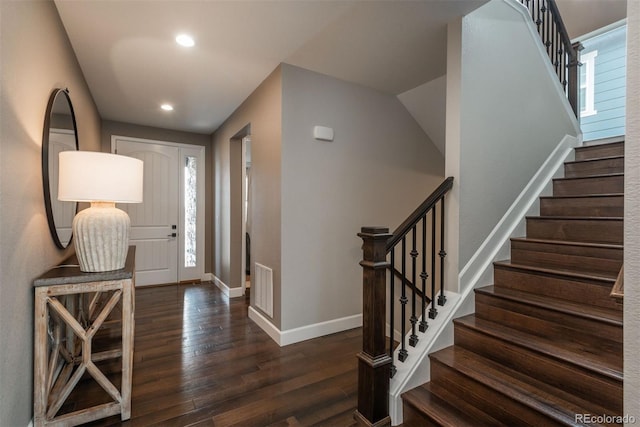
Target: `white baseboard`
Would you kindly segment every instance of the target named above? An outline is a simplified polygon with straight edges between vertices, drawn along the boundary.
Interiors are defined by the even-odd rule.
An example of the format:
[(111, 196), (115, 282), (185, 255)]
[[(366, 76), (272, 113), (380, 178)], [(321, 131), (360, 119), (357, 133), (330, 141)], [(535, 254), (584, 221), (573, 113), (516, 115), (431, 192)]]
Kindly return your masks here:
[(277, 343), (282, 347), (281, 340), (281, 331), (269, 320), (257, 310), (250, 306), (248, 310), (248, 317), (253, 321), (265, 332)]
[(242, 287), (234, 288), (229, 287), (216, 276), (212, 274), (213, 283), (226, 295), (230, 298), (240, 297), (244, 295), (244, 290)]
[(214, 275), (211, 273), (204, 273), (201, 278), (201, 281), (204, 282), (213, 282)]
[(284, 331), (279, 330), (273, 323), (253, 307), (249, 307), (249, 318), (259, 326), (280, 346), (284, 346), (303, 341), (355, 328), (362, 326), (362, 315), (360, 314), (304, 326)]
[(27, 426), (28, 427), (32, 427), (34, 426), (33, 419), (32, 419)]

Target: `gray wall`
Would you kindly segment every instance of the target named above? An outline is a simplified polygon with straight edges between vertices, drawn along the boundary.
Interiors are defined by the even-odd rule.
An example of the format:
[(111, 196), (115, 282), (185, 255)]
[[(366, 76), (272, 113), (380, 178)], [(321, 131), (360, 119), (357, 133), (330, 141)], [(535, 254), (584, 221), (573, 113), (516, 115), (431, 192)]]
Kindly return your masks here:
[[(547, 72), (548, 61), (539, 50), (539, 39), (528, 16), (523, 16), (504, 0), (494, 0), (463, 18), (461, 26), (461, 42), (456, 51), (449, 54), (458, 57), (458, 71), (447, 69), (447, 174), (457, 176), (451, 201), (459, 206), (450, 209), (459, 211), (458, 272), (462, 269), (496, 225), (542, 164), (565, 135), (578, 135), (577, 123), (554, 75)], [(450, 49), (455, 44), (450, 32)], [(450, 260), (456, 258), (453, 247)]]
[(640, 167), (640, 105), (637, 101), (640, 97), (640, 1), (628, 1), (627, 99), (635, 101), (627, 103), (625, 158), (625, 246), (624, 255), (625, 277), (624, 326), (624, 412), (640, 420), (640, 360), (638, 356), (640, 350), (640, 289), (637, 285), (640, 281)]
[(626, 16), (627, 0), (556, 0), (557, 4), (566, 27), (570, 38), (574, 39), (601, 28), (614, 22), (624, 19)]
[[(362, 272), (359, 262), (362, 258), (361, 239), (356, 236), (362, 226), (384, 225), (393, 230), (443, 181), (444, 159), (432, 142), (396, 97), (283, 63), (282, 68), (283, 93), (282, 168), (282, 331), (361, 314)], [(315, 124), (334, 128), (335, 138), (333, 142), (315, 141), (312, 134)]]
[(242, 229), (241, 218), (241, 201), (238, 184), (241, 176), (240, 141), (233, 139), (250, 124), (252, 139), (252, 169), (251, 222), (252, 226), (251, 247), (251, 263), (258, 262), (273, 269), (274, 292), (273, 323), (279, 328), (281, 324), (280, 311), (281, 215), (281, 125), (282, 121), (281, 102), (282, 93), (281, 70), (279, 66), (243, 103), (223, 124), (213, 135), (214, 171), (213, 178), (214, 200), (214, 250), (213, 273), (229, 287), (236, 288), (241, 286)]
[(111, 135), (123, 136), (195, 145), (205, 147), (205, 161), (206, 165), (205, 186), (205, 261), (204, 272), (208, 273), (212, 272), (213, 262), (213, 224), (211, 220), (213, 217), (213, 190), (212, 186), (213, 166), (213, 154), (211, 148), (211, 136), (209, 135), (165, 129), (120, 122), (107, 120), (102, 120), (101, 147), (102, 151), (111, 152)]
[(54, 88), (69, 88), (77, 119), (81, 150), (100, 151), (100, 118), (52, 1), (0, 1), (0, 46), (1, 56), (0, 83), (0, 210), (0, 341), (2, 345), (0, 360), (0, 426), (27, 426), (32, 418), (33, 293), (32, 280), (73, 252), (73, 248), (61, 252), (55, 246), (49, 232), (43, 200), (41, 168), (41, 145), (44, 119), (48, 98)]

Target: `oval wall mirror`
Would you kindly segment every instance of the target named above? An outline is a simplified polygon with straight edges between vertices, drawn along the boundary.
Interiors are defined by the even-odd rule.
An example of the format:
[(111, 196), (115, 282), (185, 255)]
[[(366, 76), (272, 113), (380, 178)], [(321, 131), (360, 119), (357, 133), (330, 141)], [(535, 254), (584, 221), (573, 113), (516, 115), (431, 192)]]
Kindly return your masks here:
[(57, 89), (52, 92), (49, 100), (45, 117), (42, 150), (42, 166), (44, 197), (45, 207), (50, 231), (56, 246), (62, 249), (66, 248), (70, 243), (72, 238), (72, 223), (77, 207), (77, 202), (63, 202), (58, 200), (58, 176), (59, 166), (58, 156), (61, 151), (78, 150), (78, 141), (76, 123), (73, 107), (67, 89)]

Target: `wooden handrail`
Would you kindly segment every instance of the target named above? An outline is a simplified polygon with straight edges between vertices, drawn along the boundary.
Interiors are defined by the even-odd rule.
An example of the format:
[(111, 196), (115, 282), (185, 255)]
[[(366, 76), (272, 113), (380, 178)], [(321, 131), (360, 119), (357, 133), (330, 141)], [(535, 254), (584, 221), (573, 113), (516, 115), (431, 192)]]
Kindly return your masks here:
[(578, 94), (579, 90), (578, 79), (578, 68), (579, 64), (578, 53), (581, 49), (579, 42), (573, 46), (555, 0), (519, 0), (529, 11), (532, 19), (537, 29), (552, 65), (555, 69), (556, 73), (571, 106), (577, 117), (579, 116)]
[(387, 253), (408, 233), (445, 194), (452, 188), (454, 177), (448, 177), (443, 182), (395, 231), (386, 243)]
[(579, 75), (578, 68), (580, 64), (578, 57), (578, 53), (583, 48), (579, 42), (574, 45), (571, 41), (560, 13), (555, 0), (547, 0), (552, 17), (557, 26), (561, 41), (569, 58), (567, 65), (567, 86), (566, 91), (567, 97), (575, 115), (579, 118), (579, 103), (578, 99), (579, 85), (578, 79)]
[(577, 61), (577, 53), (572, 44), (565, 25), (563, 21), (555, 0), (547, 0), (551, 11), (552, 12), (552, 16), (558, 27), (558, 31), (560, 34), (562, 43), (564, 44), (567, 53), (571, 59)]

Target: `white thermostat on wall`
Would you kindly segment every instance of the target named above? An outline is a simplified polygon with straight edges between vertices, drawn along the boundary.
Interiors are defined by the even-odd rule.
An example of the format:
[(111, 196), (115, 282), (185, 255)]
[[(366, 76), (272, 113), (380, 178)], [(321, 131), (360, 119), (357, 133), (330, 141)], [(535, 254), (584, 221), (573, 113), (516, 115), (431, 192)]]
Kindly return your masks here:
[(318, 140), (327, 141), (333, 141), (334, 137), (334, 132), (333, 128), (322, 126), (314, 126), (313, 133), (314, 139)]

